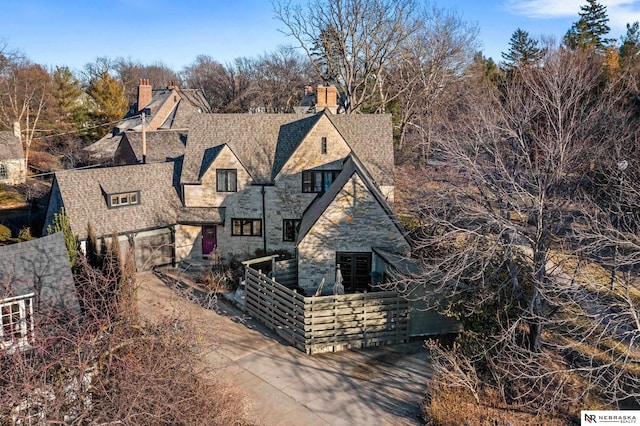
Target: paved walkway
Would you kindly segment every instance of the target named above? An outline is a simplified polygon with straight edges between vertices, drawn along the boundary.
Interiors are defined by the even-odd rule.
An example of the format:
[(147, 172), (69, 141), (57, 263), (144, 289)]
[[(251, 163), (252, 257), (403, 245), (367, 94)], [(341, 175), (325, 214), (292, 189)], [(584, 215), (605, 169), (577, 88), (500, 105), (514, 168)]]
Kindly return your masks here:
[(232, 378), (247, 395), (251, 405), (248, 410), (248, 420), (258, 425), (422, 425), (420, 404), (426, 390), (426, 382), (430, 371), (426, 352), (419, 341), (403, 345), (312, 355), (307, 355), (283, 343), (274, 335), (230, 305), (219, 301), (217, 312), (203, 308), (180, 297), (153, 273), (142, 273), (138, 275), (140, 312), (151, 319), (164, 315), (176, 315), (190, 320), (203, 335), (208, 345), (205, 355), (206, 362), (225, 378)]

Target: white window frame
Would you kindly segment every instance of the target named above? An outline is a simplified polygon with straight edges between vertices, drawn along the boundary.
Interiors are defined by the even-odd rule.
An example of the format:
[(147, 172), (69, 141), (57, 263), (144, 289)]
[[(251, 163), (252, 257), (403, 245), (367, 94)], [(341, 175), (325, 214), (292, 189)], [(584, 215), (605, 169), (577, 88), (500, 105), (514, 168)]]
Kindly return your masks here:
[(33, 309), (35, 293), (31, 293), (24, 295), (0, 300), (0, 350), (23, 350), (31, 346), (34, 327), (34, 320)]
[(109, 208), (114, 208), (140, 204), (140, 194), (138, 190), (133, 192), (125, 193), (115, 193), (109, 195)]

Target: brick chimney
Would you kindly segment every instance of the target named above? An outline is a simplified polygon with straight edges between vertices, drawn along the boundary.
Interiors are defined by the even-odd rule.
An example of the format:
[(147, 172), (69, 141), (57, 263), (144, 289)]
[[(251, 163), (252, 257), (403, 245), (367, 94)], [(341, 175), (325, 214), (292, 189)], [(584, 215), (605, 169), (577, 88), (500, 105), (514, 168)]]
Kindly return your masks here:
[(137, 112), (140, 113), (144, 108), (148, 106), (151, 101), (152, 97), (152, 87), (150, 84), (149, 79), (140, 79), (139, 81), (137, 101)]
[(317, 96), (316, 111), (318, 112), (326, 109), (335, 115), (337, 112), (337, 88), (334, 86), (318, 86), (317, 91)]
[(178, 85), (176, 81), (169, 81), (167, 87), (167, 89), (178, 89)]

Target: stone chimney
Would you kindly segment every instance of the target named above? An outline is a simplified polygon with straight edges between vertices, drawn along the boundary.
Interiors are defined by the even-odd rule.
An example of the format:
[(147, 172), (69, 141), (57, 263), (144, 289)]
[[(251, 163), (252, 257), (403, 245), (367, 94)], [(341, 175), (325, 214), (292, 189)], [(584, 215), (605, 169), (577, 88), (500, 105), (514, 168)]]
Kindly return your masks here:
[(319, 112), (325, 109), (334, 114), (338, 113), (337, 112), (337, 88), (334, 86), (318, 86), (317, 91), (317, 95), (316, 112)]
[(21, 140), (21, 130), (20, 123), (16, 121), (12, 123), (12, 127), (14, 136), (20, 140)]
[(139, 81), (137, 101), (137, 112), (139, 113), (144, 110), (144, 108), (148, 106), (151, 101), (152, 97), (152, 87), (150, 84), (149, 79), (140, 79)]

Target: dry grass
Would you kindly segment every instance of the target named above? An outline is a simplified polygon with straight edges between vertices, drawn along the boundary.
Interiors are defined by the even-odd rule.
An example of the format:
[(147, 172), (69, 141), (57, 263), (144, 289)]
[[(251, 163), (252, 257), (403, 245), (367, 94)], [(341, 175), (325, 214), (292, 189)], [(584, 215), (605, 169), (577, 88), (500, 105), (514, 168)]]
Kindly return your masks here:
[(566, 425), (569, 419), (565, 418), (556, 418), (545, 415), (538, 415), (530, 413), (523, 407), (506, 406), (502, 401), (497, 392), (492, 389), (486, 389), (480, 392), (481, 399), (480, 403), (476, 403), (471, 393), (458, 389), (454, 389), (436, 385), (430, 389), (431, 394), (429, 400), (424, 407), (424, 416), (428, 425), (449, 426), (469, 425), (486, 426), (505, 426), (510, 425), (515, 426), (536, 425), (557, 426)]
[(0, 208), (3, 209), (17, 208), (26, 206), (26, 199), (17, 191), (10, 189), (3, 185), (0, 185)]

